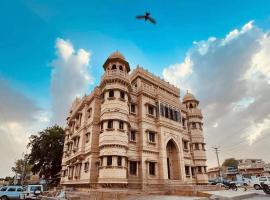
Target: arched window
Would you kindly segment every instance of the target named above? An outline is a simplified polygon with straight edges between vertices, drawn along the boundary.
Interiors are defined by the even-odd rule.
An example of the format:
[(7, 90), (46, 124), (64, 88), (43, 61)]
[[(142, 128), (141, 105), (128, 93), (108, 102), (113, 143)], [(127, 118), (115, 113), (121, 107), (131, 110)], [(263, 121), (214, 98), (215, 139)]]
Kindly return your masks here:
[(116, 65), (115, 64), (112, 66), (112, 70), (115, 70), (116, 69)]
[(110, 98), (114, 97), (114, 91), (112, 90), (109, 91), (109, 96)]
[(191, 104), (190, 103), (189, 108), (193, 108), (193, 105)]
[(123, 71), (123, 68), (121, 64), (119, 67), (119, 70)]

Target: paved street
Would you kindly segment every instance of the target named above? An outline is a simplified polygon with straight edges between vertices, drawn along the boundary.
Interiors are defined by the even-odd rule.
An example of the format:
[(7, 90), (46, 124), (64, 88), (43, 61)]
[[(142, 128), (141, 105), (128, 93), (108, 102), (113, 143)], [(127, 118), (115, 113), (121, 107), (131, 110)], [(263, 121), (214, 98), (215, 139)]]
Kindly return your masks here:
[(129, 197), (128, 200), (192, 200), (201, 199), (198, 197), (194, 197), (180, 196), (164, 195), (150, 195), (148, 196), (141, 196), (133, 197)]

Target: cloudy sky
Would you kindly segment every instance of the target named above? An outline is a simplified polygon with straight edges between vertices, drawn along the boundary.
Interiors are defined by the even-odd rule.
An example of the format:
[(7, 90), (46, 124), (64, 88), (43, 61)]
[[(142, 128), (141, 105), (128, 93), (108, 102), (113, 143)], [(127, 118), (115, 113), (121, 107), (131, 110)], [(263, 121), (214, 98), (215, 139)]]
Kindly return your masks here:
[[(35, 1), (4, 1), (0, 1), (0, 22), (1, 26), (0, 41), (0, 177), (12, 175), (11, 168), (15, 160), (22, 156), (30, 134), (34, 134), (46, 127), (56, 123), (64, 126), (67, 109), (75, 97), (89, 93), (98, 83), (103, 72), (102, 65), (109, 54), (118, 49), (123, 53), (133, 68), (138, 64), (160, 76), (180, 88), (182, 97), (189, 90), (198, 98), (205, 117), (204, 122), (205, 138), (207, 145), (208, 166), (216, 166), (216, 160), (211, 146), (220, 146), (220, 159), (231, 157), (242, 158), (261, 158), (270, 163), (269, 145), (270, 137), (270, 7), (269, 1), (245, 1), (244, 6), (241, 0), (227, 1), (206, 0), (202, 1), (170, 1), (165, 2), (154, 0), (132, 0), (128, 2), (123, 0), (87, 1), (47, 1), (43, 3)], [(157, 21), (157, 26), (136, 20), (135, 16), (149, 10)]]

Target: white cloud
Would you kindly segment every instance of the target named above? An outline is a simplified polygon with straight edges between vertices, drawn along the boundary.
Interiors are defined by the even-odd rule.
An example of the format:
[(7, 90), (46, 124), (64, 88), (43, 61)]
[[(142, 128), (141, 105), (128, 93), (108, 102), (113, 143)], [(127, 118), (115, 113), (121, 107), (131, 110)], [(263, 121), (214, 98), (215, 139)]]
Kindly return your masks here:
[(249, 22), (242, 27), (241, 30), (235, 29), (227, 34), (225, 38), (222, 40), (221, 45), (225, 45), (229, 43), (231, 41), (235, 39), (241, 35), (242, 34), (244, 34), (249, 31), (252, 30), (254, 21), (251, 21)]
[(163, 77), (164, 77), (166, 81), (170, 81), (170, 83), (175, 85), (184, 84), (184, 82), (189, 76), (192, 72), (192, 62), (188, 56), (187, 56), (184, 61), (183, 63), (177, 64), (172, 65), (167, 68), (166, 67), (163, 71)]
[(23, 152), (27, 151), (26, 146), (28, 142), (28, 138), (31, 134), (35, 134), (51, 124), (57, 123), (62, 126), (67, 115), (67, 111), (75, 97), (82, 95), (87, 91), (89, 84), (93, 83), (93, 79), (88, 71), (89, 69), (90, 53), (83, 49), (76, 51), (70, 42), (58, 38), (55, 45), (57, 57), (52, 63), (51, 83), (52, 101), (52, 112), (48, 110), (44, 110), (39, 107), (36, 102), (28, 98), (22, 93), (12, 88), (10, 83), (0, 77), (0, 133), (1, 137), (0, 144), (1, 149), (0, 154), (1, 161), (0, 172), (0, 177), (12, 175), (11, 168), (14, 164), (15, 160), (21, 158)]
[(246, 80), (247, 79), (254, 78), (258, 76), (263, 76), (268, 79), (269, 82), (270, 80), (270, 37), (268, 33), (266, 33), (258, 40), (261, 46), (261, 49), (253, 56), (252, 61), (252, 65), (245, 75)]
[(268, 117), (264, 119), (261, 123), (258, 123), (254, 124), (250, 127), (249, 128), (244, 135), (246, 135), (248, 139), (250, 145), (251, 147), (253, 143), (264, 136), (264, 134), (268, 134), (266, 133), (270, 131), (270, 114)]
[[(269, 121), (270, 105), (270, 75), (270, 38), (268, 33), (255, 26), (253, 21), (249, 21), (240, 30), (236, 29), (230, 32), (223, 38), (217, 38), (196, 42), (186, 54), (186, 59), (181, 63), (174, 64), (164, 69), (163, 72), (164, 79), (175, 84), (183, 90), (190, 89), (197, 97), (201, 102), (200, 104), (203, 109), (204, 117), (206, 143), (210, 146), (219, 145), (223, 148), (223, 152), (234, 155), (238, 158), (252, 156), (257, 152), (262, 152), (261, 154), (257, 153), (257, 156), (263, 158), (267, 161), (270, 161), (270, 155), (263, 150), (268, 147), (256, 144), (264, 142), (260, 138), (268, 136), (270, 133)], [(180, 73), (188, 58), (188, 63), (192, 63), (190, 73)], [(215, 155), (210, 151), (208, 151), (209, 165), (215, 165)], [(232, 146), (236, 146), (238, 151), (232, 151)], [(251, 148), (248, 144), (252, 145)]]
[(0, 145), (1, 149), (0, 154), (1, 162), (0, 173), (0, 177), (4, 177), (8, 175), (12, 175), (11, 169), (16, 159), (21, 158), (22, 153), (26, 151), (26, 146), (28, 142), (28, 138), (30, 134), (34, 134), (41, 129), (45, 127), (47, 123), (39, 119), (44, 111), (39, 108), (34, 101), (28, 98), (23, 94), (19, 91), (16, 90), (11, 87), (9, 82), (0, 77), (0, 136), (1, 134)]
[(52, 107), (52, 123), (56, 123), (62, 125), (64, 125), (67, 114), (72, 102), (76, 96), (81, 96), (85, 94), (88, 90), (89, 84), (93, 84), (93, 79), (89, 72), (90, 53), (83, 49), (75, 50), (71, 42), (58, 38), (55, 45), (57, 54), (57, 58), (51, 63), (53, 68), (51, 76)]

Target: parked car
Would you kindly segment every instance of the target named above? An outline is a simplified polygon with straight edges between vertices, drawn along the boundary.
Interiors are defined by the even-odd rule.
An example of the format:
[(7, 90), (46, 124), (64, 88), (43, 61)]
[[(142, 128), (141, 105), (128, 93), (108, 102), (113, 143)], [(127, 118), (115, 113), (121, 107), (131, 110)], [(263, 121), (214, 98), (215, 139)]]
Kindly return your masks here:
[(229, 185), (230, 181), (229, 181), (225, 179), (222, 179), (219, 178), (215, 179), (209, 180), (209, 182), (211, 185), (215, 185), (220, 184)]
[(43, 185), (29, 185), (25, 187), (23, 192), (21, 193), (20, 198), (22, 200), (33, 200), (38, 199), (41, 194), (42, 194), (44, 190), (43, 189)]
[(23, 189), (22, 186), (5, 186), (0, 189), (0, 198), (3, 200), (21, 199), (20, 198), (20, 194), (21, 194)]
[(258, 190), (262, 189), (261, 184), (261, 183), (268, 184), (266, 185), (270, 186), (270, 177), (263, 176), (261, 177), (257, 177), (256, 180), (252, 180), (251, 182), (251, 186), (255, 189)]

